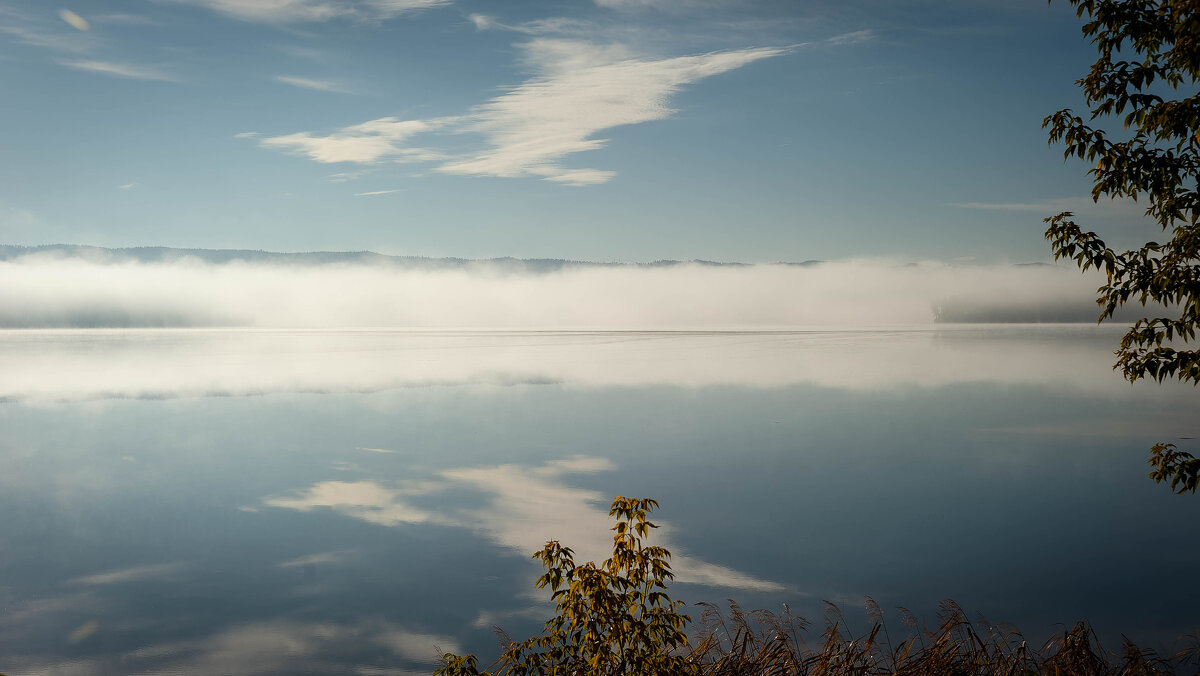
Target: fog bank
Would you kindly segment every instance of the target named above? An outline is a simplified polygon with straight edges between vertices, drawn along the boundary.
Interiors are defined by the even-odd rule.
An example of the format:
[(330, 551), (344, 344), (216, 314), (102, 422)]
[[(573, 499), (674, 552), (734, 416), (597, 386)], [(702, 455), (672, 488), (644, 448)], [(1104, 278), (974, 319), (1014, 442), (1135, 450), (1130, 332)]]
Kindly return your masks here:
[(0, 328), (198, 327), (327, 328), (341, 327), (583, 329), (693, 329), (924, 324), (936, 322), (1094, 322), (1098, 312), (1093, 299), (1102, 277), (1064, 266), (971, 266), (936, 263), (904, 264), (881, 260), (849, 260), (814, 264), (728, 265), (696, 263), (641, 265), (604, 265), (563, 262), (544, 267), (483, 262), (437, 265), (438, 258), (416, 266), (351, 261), (311, 264), (290, 264), (237, 259), (216, 263), (189, 256), (168, 261), (102, 260), (38, 254), (0, 259)]

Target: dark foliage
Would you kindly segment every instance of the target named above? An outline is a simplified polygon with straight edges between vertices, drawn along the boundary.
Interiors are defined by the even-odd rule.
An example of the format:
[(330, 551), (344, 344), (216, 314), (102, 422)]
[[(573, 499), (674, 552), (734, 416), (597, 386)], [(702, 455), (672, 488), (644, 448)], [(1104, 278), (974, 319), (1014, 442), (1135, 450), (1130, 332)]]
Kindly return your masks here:
[(547, 571), (537, 580), (537, 588), (551, 588), (557, 611), (539, 635), (517, 643), (500, 631), (502, 654), (489, 670), (480, 673), (476, 656), (445, 654), (437, 676), (542, 675), (606, 676), (885, 676), (1164, 676), (1197, 672), (1200, 662), (1200, 635), (1190, 635), (1178, 652), (1165, 658), (1127, 642), (1119, 653), (1105, 650), (1086, 621), (1067, 627), (1039, 647), (1031, 647), (1015, 628), (990, 624), (984, 617), (973, 623), (956, 603), (944, 600), (934, 629), (919, 622), (906, 609), (898, 608), (903, 629), (894, 636), (878, 603), (866, 598), (868, 629), (860, 634), (851, 629), (838, 606), (826, 601), (825, 627), (813, 645), (807, 642), (811, 622), (793, 614), (785, 604), (782, 614), (761, 610), (746, 612), (731, 600), (725, 614), (715, 605), (704, 603), (694, 646), (683, 631), (691, 620), (666, 593), (666, 582), (671, 579), (668, 550), (642, 542), (654, 526), (645, 515), (658, 504), (655, 500), (617, 497), (609, 513), (616, 517), (613, 557), (600, 564), (574, 565), (571, 550), (552, 540), (535, 556)]
[[(1131, 300), (1141, 304), (1160, 304), (1177, 316), (1139, 318), (1122, 339), (1116, 365), (1128, 380), (1173, 378), (1200, 385), (1200, 351), (1191, 345), (1200, 323), (1200, 194), (1197, 183), (1200, 167), (1200, 0), (1069, 0), (1084, 23), (1081, 31), (1096, 45), (1099, 57), (1079, 84), (1091, 112), (1087, 120), (1066, 108), (1044, 119), (1051, 143), (1065, 144), (1064, 155), (1094, 162), (1092, 198), (1129, 198), (1146, 201), (1146, 215), (1159, 223), (1168, 239), (1164, 242), (1147, 242), (1138, 250), (1114, 251), (1094, 232), (1084, 231), (1067, 211), (1046, 219), (1055, 259), (1070, 258), (1085, 270), (1092, 267), (1105, 271), (1108, 282), (1097, 290), (1102, 322)], [(1158, 444), (1151, 453), (1152, 479), (1168, 483), (1176, 493), (1195, 492), (1200, 485), (1200, 461), (1170, 444)], [(1120, 121), (1120, 130), (1113, 134), (1102, 125)]]

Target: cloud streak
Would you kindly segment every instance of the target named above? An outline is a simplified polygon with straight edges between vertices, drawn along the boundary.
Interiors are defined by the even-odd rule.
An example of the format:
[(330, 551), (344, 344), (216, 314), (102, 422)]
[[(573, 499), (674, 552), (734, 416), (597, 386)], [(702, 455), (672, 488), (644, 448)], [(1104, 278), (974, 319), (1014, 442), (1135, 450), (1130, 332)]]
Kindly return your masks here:
[(83, 53), (95, 49), (100, 43), (94, 34), (80, 26), (87, 26), (87, 22), (74, 13), (64, 9), (65, 14), (60, 13), (58, 17), (74, 28), (68, 30), (65, 25), (56, 23), (52, 25), (43, 20), (42, 15), (30, 15), (20, 11), (5, 7), (0, 7), (0, 33), (8, 35), (21, 44), (62, 53)]
[[(441, 162), (433, 169), (448, 174), (515, 178), (532, 176), (574, 187), (609, 182), (616, 172), (591, 168), (568, 168), (561, 163), (567, 156), (601, 148), (608, 142), (598, 135), (614, 128), (665, 119), (675, 113), (667, 101), (685, 86), (789, 51), (785, 48), (756, 48), (661, 59), (637, 57), (621, 45), (601, 45), (575, 39), (539, 37), (520, 45), (524, 63), (536, 74), (531, 79), (459, 116), (422, 120), (402, 120), (391, 116), (353, 125), (323, 135), (306, 132), (264, 138), (259, 142), (262, 147), (296, 153), (322, 163)], [(411, 137), (436, 131), (456, 135), (469, 134), (483, 140), (479, 150), (451, 155), (426, 147), (408, 146)], [(471, 15), (478, 27), (489, 27), (486, 17)]]
[(102, 74), (115, 77), (130, 79), (173, 82), (178, 81), (174, 77), (156, 69), (132, 64), (126, 64), (94, 60), (59, 60), (58, 64), (77, 70)]
[(90, 30), (90, 26), (88, 22), (76, 13), (67, 9), (63, 9), (58, 12), (61, 19), (73, 27), (80, 31), (86, 31)]
[(595, 136), (612, 128), (665, 119), (675, 112), (666, 102), (685, 85), (785, 52), (777, 48), (748, 49), (658, 60), (627, 58), (621, 48), (585, 44), (575, 40), (539, 39), (524, 44), (525, 58), (540, 72), (539, 76), (480, 106), (461, 129), (484, 136), (488, 148), (469, 157), (445, 163), (437, 170), (446, 173), (506, 177), (535, 176), (570, 185), (587, 185), (609, 181), (614, 172), (591, 169), (566, 169), (558, 162), (567, 155), (602, 148), (607, 141)]
[(295, 87), (332, 93), (352, 93), (349, 89), (333, 81), (290, 76), (275, 76), (272, 80)]
[(279, 24), (324, 22), (336, 19), (375, 21), (390, 19), (405, 14), (451, 4), (450, 0), (198, 0), (176, 0), (176, 2), (200, 6), (241, 21)]
[(1115, 214), (1123, 217), (1136, 218), (1144, 216), (1145, 208), (1132, 199), (1118, 198), (1097, 201), (1088, 196), (1046, 199), (1024, 202), (981, 202), (977, 201), (951, 203), (947, 206), (960, 208), (987, 211), (1035, 213), (1047, 216), (1066, 211), (1070, 211), (1076, 214), (1090, 217)]
[(399, 162), (410, 161), (429, 161), (441, 158), (442, 154), (426, 149), (409, 147), (404, 144), (411, 137), (446, 125), (448, 120), (403, 120), (393, 117), (385, 117), (343, 128), (331, 134), (319, 136), (304, 132), (260, 139), (259, 144), (264, 148), (281, 150), (305, 156), (320, 163), (345, 163), (372, 164), (386, 159)]

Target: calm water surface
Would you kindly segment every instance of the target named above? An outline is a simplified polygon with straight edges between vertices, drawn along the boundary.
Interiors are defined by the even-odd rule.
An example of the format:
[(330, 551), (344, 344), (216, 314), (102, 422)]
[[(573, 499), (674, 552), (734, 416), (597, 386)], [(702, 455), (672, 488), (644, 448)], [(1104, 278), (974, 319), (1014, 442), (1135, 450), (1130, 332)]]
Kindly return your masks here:
[(531, 589), (539, 568), (529, 557), (548, 538), (573, 546), (581, 560), (606, 556), (608, 503), (615, 494), (658, 498), (662, 540), (676, 555), (676, 595), (688, 601), (736, 599), (745, 607), (791, 608), (820, 621), (825, 598), (846, 605), (852, 625), (864, 595), (929, 616), (948, 597), (995, 622), (1010, 621), (1039, 643), (1061, 624), (1088, 617), (1108, 639), (1120, 633), (1162, 648), (1200, 624), (1200, 592), (1190, 580), (1200, 564), (1200, 497), (1177, 497), (1146, 479), (1145, 450), (1155, 442), (1200, 436), (1200, 394), (1192, 387), (1127, 384), (1109, 369), (1120, 330), (1085, 326), (963, 326), (753, 333), (270, 331), (13, 331), (0, 333), (0, 660), (0, 672), (16, 674), (265, 673), (428, 674), (439, 649), (495, 654), (492, 625), (527, 636), (549, 615), (544, 597)]

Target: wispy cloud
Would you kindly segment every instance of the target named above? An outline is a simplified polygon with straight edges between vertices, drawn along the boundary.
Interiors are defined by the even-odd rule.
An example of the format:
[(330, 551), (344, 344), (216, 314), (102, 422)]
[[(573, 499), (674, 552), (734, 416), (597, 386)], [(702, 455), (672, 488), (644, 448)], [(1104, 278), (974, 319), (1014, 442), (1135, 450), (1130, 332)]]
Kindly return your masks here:
[(176, 78), (161, 71), (140, 65), (116, 63), (96, 60), (58, 60), (61, 65), (78, 70), (103, 74), (115, 77), (144, 80), (175, 82)]
[(588, 38), (596, 42), (598, 33), (614, 37), (631, 27), (622, 25), (620, 30), (614, 30), (614, 26), (603, 27), (591, 21), (581, 19), (562, 17), (552, 17), (532, 20), (515, 24), (501, 22), (493, 16), (478, 13), (468, 14), (467, 19), (479, 30), (501, 30), (530, 35), (557, 35), (561, 37), (571, 36), (581, 38)]
[(609, 9), (624, 10), (660, 9), (668, 10), (690, 9), (719, 6), (720, 2), (712, 0), (593, 0), (595, 5)]
[(352, 181), (370, 173), (369, 170), (361, 170), (359, 171), (337, 172), (329, 175), (328, 180), (333, 183), (340, 183)]
[(107, 24), (136, 26), (134, 25), (147, 26), (158, 25), (157, 21), (145, 15), (128, 13), (109, 13), (103, 14), (92, 15), (92, 22), (99, 24)]
[(269, 23), (287, 23), (320, 22), (341, 18), (357, 20), (380, 20), (393, 18), (404, 14), (451, 4), (451, 0), (175, 0), (180, 2), (204, 7), (242, 21)]
[(1057, 198), (1023, 202), (965, 202), (949, 203), (948, 206), (960, 208), (990, 211), (1002, 211), (1036, 213), (1049, 216), (1066, 210), (1081, 214), (1095, 215), (1105, 213), (1117, 213), (1127, 216), (1144, 215), (1144, 208), (1131, 199), (1114, 199), (1094, 201), (1088, 196)]
[(262, 147), (288, 151), (304, 155), (317, 162), (328, 163), (346, 162), (368, 164), (385, 159), (396, 161), (426, 161), (439, 159), (443, 155), (423, 148), (408, 147), (403, 144), (411, 136), (444, 126), (445, 120), (400, 120), (394, 117), (386, 117), (346, 127), (326, 136), (316, 136), (309, 132), (304, 132), (281, 136), (264, 138), (259, 142)]
[(67, 23), (78, 30), (83, 31), (88, 31), (90, 27), (87, 21), (77, 14), (69, 9), (61, 9), (59, 13), (60, 18)]
[(59, 52), (74, 53), (82, 53), (90, 51), (96, 47), (97, 41), (92, 34), (70, 29), (56, 30), (38, 24), (6, 21), (0, 24), (0, 33), (7, 34), (21, 44)]
[(950, 206), (972, 209), (1000, 211), (1043, 212), (1048, 210), (1054, 208), (1055, 201), (1047, 201), (1039, 202), (1015, 203), (991, 203), (977, 202), (951, 203)]
[(416, 11), (428, 9), (451, 4), (452, 0), (365, 0), (367, 6), (384, 18), (388, 18)]
[(650, 7), (651, 6), (659, 6), (671, 4), (674, 0), (593, 0), (597, 6), (622, 9)]
[(864, 29), (846, 33), (831, 37), (824, 41), (826, 44), (834, 46), (857, 44), (874, 40), (876, 36), (873, 30), (869, 29)]
[(355, 193), (354, 196), (359, 197), (370, 196), (374, 196), (385, 195), (395, 193), (400, 191), (396, 189), (392, 189), (390, 190), (382, 190), (365, 192), (359, 193)]
[(123, 184), (118, 186), (119, 189), (124, 190), (129, 190), (134, 188), (138, 185), (135, 183), (129, 183), (127, 184)]
[(611, 128), (664, 119), (675, 111), (666, 105), (669, 97), (688, 84), (786, 51), (775, 48), (750, 49), (656, 60), (629, 58), (622, 46), (594, 45), (574, 40), (536, 39), (524, 45), (525, 58), (542, 74), (479, 107), (462, 129), (482, 134), (490, 147), (467, 158), (443, 164), (437, 170), (446, 173), (508, 177), (537, 176), (571, 185), (588, 185), (608, 181), (614, 173), (593, 169), (567, 169), (558, 163), (566, 155), (604, 147), (606, 141), (595, 136)]
[(356, 447), (356, 450), (380, 454), (394, 454), (398, 451), (388, 449), (365, 447)]
[(353, 93), (350, 89), (338, 83), (328, 80), (320, 80), (301, 77), (285, 76), (275, 76), (273, 79), (278, 82), (296, 87), (334, 93)]
[(497, 23), (493, 17), (478, 13), (472, 13), (467, 16), (467, 19), (473, 23), (477, 30), (487, 30), (493, 28)]
[[(665, 119), (675, 112), (667, 103), (670, 97), (688, 84), (787, 52), (787, 48), (756, 48), (661, 59), (638, 57), (621, 44), (595, 44), (577, 39), (536, 38), (522, 45), (523, 62), (537, 74), (533, 78), (461, 116), (424, 120), (403, 120), (387, 117), (343, 128), (324, 136), (306, 132), (262, 139), (261, 146), (301, 153), (319, 162), (442, 161), (434, 170), (450, 174), (504, 177), (536, 177), (576, 187), (608, 182), (616, 173), (601, 169), (564, 167), (560, 160), (570, 155), (603, 147), (608, 141), (597, 136), (612, 128)], [(483, 148), (450, 157), (426, 147), (407, 147), (409, 137), (434, 131), (477, 134), (483, 141)], [(487, 25), (485, 19), (473, 14), (477, 26)]]

